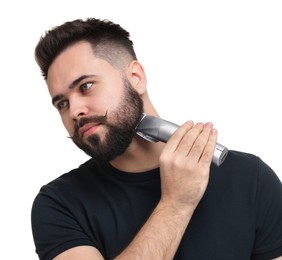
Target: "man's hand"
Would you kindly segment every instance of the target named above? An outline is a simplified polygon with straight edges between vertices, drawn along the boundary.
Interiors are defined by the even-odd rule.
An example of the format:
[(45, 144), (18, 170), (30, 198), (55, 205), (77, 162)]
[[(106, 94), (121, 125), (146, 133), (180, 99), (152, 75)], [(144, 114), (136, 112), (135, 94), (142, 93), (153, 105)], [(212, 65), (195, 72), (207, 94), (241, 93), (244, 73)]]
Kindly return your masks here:
[(196, 207), (205, 192), (209, 178), (210, 165), (216, 144), (217, 132), (211, 123), (197, 123), (196, 125), (191, 121), (188, 122), (179, 127), (167, 143), (161, 154), (160, 159), (161, 178), (162, 186), (162, 196), (161, 200), (178, 208), (192, 207)]

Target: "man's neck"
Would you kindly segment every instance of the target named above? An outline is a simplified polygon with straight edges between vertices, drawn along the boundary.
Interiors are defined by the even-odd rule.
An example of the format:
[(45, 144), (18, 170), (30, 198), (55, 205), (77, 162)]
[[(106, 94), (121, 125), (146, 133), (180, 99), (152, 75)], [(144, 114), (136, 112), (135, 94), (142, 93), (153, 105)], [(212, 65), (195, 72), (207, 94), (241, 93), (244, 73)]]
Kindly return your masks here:
[(109, 163), (114, 167), (125, 172), (130, 172), (134, 173), (147, 171), (159, 167), (159, 160), (160, 154), (163, 148), (164, 144), (160, 142), (156, 143), (152, 143), (145, 140), (139, 137), (135, 137), (130, 145), (127, 149), (123, 154)]

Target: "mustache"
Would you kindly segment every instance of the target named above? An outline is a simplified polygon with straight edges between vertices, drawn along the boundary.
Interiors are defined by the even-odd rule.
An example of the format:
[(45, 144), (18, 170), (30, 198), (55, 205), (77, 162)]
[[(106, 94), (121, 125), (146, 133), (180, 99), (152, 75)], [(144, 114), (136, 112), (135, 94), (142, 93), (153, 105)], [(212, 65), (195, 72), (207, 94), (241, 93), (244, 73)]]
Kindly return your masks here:
[(76, 122), (74, 126), (74, 135), (69, 137), (72, 139), (76, 137), (78, 137), (79, 133), (79, 129), (85, 125), (85, 124), (89, 123), (106, 124), (107, 124), (108, 115), (108, 111), (106, 111), (105, 115), (99, 116), (92, 116), (79, 118), (81, 119), (77, 121)]
[(105, 115), (101, 116), (97, 116), (83, 117), (78, 121), (75, 123), (74, 127), (75, 131), (76, 129), (78, 130), (81, 126), (82, 128), (85, 124), (90, 123), (99, 123), (103, 124), (107, 123), (107, 118), (108, 118), (107, 114), (108, 112), (106, 111)]

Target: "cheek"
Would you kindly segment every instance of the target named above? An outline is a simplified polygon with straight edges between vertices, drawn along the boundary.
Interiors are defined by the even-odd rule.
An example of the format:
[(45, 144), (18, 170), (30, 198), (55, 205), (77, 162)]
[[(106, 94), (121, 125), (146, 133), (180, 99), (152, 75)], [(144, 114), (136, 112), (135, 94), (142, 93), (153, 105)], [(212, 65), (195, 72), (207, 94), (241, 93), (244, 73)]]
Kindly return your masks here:
[(112, 101), (111, 104), (112, 108), (115, 109), (119, 107), (121, 103), (122, 100), (121, 95), (122, 94), (117, 94), (119, 95), (114, 95), (111, 97), (110, 97)]
[(120, 102), (120, 94), (111, 92), (113, 93), (110, 93), (98, 95), (95, 98), (95, 100), (92, 100), (92, 104), (91, 105), (92, 109), (91, 109), (95, 114), (95, 112), (102, 115), (103, 113), (104, 115), (107, 110), (109, 112), (116, 109), (119, 106)]

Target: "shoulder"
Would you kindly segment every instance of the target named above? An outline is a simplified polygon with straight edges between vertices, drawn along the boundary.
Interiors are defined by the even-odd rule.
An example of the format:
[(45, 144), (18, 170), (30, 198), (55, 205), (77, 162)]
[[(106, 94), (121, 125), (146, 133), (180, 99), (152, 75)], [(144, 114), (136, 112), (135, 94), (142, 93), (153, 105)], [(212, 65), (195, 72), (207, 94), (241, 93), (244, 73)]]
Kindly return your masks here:
[(83, 207), (82, 203), (87, 203), (87, 195), (89, 190), (91, 189), (88, 178), (95, 175), (95, 169), (91, 160), (90, 160), (85, 163), (53, 180), (42, 187), (36, 196), (32, 204), (31, 215), (32, 231), (37, 252), (41, 259), (44, 256), (50, 256), (50, 259), (65, 250), (71, 247), (83, 245), (96, 246), (93, 241), (89, 240), (84, 231), (86, 221), (79, 217)]
[(231, 174), (242, 175), (245, 177), (251, 176), (252, 177), (257, 177), (262, 174), (263, 175), (275, 175), (274, 171), (272, 170), (270, 166), (265, 163), (259, 156), (249, 153), (231, 150), (230, 150), (225, 160), (221, 166), (217, 168), (213, 165), (213, 170), (226, 173), (227, 172)]
[(227, 164), (233, 165), (244, 166), (253, 166), (257, 165), (258, 161), (259, 161), (259, 157), (253, 154), (239, 151), (231, 150), (228, 153), (226, 160)]
[(214, 185), (216, 187), (227, 187), (231, 191), (236, 191), (236, 194), (241, 194), (250, 196), (251, 193), (254, 199), (264, 190), (271, 189), (278, 190), (279, 195), (279, 188), (281, 191), (281, 183), (279, 178), (269, 165), (268, 165), (259, 157), (253, 154), (242, 152), (230, 150), (224, 162), (218, 167), (212, 164), (211, 171), (211, 185)]
[(42, 210), (43, 207), (48, 208), (52, 205), (56, 204), (59, 205), (63, 205), (70, 201), (75, 197), (82, 194), (81, 192), (89, 187), (89, 178), (95, 178), (97, 171), (95, 165), (91, 159), (78, 167), (68, 172), (63, 174), (57, 178), (42, 186), (37, 194), (34, 199), (32, 209), (32, 213)]

